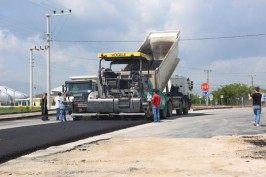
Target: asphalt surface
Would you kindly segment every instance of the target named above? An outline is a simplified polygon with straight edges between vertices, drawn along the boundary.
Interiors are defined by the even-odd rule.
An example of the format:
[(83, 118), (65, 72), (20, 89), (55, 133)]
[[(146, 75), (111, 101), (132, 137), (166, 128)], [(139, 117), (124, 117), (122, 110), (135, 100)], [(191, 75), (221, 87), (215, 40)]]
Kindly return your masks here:
[[(120, 136), (173, 138), (210, 138), (216, 136), (247, 135), (264, 134), (266, 133), (266, 119), (265, 108), (263, 108), (261, 119), (261, 126), (257, 127), (253, 126), (252, 121), (253, 114), (251, 108), (235, 108), (237, 109), (213, 110), (192, 111), (187, 115), (174, 116), (168, 119), (162, 120), (161, 123), (151, 123), (144, 121), (110, 120), (70, 121), (66, 123), (60, 123), (54, 120), (56, 117), (52, 117), (51, 121), (42, 122), (40, 119), (23, 121), (22, 120), (2, 122), (0, 133), (0, 163), (2, 163), (9, 160), (41, 149), (45, 149), (52, 146), (61, 145), (94, 136), (99, 135), (103, 136), (107, 133)], [(134, 128), (118, 131), (117, 130), (126, 128), (135, 126)]]
[(126, 120), (92, 120), (88, 121), (71, 121), (63, 123), (57, 122), (59, 123), (45, 124), (41, 125), (29, 126), (7, 129), (0, 130), (0, 163), (2, 163), (20, 156), (25, 155), (38, 150), (47, 148), (51, 146), (55, 146), (64, 144), (86, 138), (110, 132), (117, 130), (126, 128), (142, 124), (149, 123), (146, 121), (142, 121), (136, 120), (132, 121)]

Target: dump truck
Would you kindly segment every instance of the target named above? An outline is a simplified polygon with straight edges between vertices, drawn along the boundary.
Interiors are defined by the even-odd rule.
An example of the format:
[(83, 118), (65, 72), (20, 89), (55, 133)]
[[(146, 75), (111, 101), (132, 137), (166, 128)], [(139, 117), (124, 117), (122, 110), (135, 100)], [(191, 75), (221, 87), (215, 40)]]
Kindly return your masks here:
[(193, 87), (193, 82), (187, 78), (182, 76), (172, 76), (174, 71), (180, 60), (178, 57), (178, 44), (180, 35), (180, 31), (165, 31), (161, 32), (150, 32), (137, 52), (123, 52), (99, 53), (98, 56), (100, 59), (98, 72), (99, 86), (102, 88), (98, 98), (92, 99), (88, 99), (84, 113), (75, 111), (72, 113), (72, 117), (94, 117), (107, 116), (111, 117), (118, 116), (143, 116), (150, 119), (152, 116), (151, 106), (152, 88), (158, 91), (161, 98), (160, 111), (162, 119), (171, 116), (174, 109), (178, 115), (182, 113), (187, 114), (191, 105), (190, 95)]
[(89, 99), (94, 99), (98, 98), (100, 92), (100, 88), (98, 86), (98, 76), (71, 76), (69, 80), (65, 81), (64, 85), (62, 86), (62, 90), (66, 97), (67, 104), (66, 105), (66, 110), (68, 114), (72, 114), (72, 112), (86, 112), (87, 103)]

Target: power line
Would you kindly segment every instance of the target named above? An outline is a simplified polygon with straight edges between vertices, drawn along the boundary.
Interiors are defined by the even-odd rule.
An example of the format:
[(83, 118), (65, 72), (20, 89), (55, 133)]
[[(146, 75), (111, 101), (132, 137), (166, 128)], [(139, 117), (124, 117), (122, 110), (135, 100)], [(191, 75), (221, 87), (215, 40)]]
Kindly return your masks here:
[(79, 59), (84, 60), (89, 60), (98, 61), (98, 59), (94, 58), (95, 59), (84, 57), (76, 56), (65, 54), (64, 55), (66, 56)]
[[(229, 76), (229, 77), (234, 76), (243, 76), (243, 75), (245, 76), (249, 74), (250, 74), (250, 72), (244, 73), (245, 72), (241, 73), (227, 72), (217, 72), (214, 70), (212, 71), (214, 75), (218, 75)], [(178, 68), (190, 70), (195, 70), (193, 71), (198, 70), (204, 70), (203, 68), (187, 67), (178, 66)], [(262, 74), (266, 74), (266, 72), (255, 72), (252, 74), (258, 74), (256, 75)]]
[(239, 35), (229, 36), (213, 37), (196, 38), (188, 38), (180, 39), (180, 41), (190, 41), (205, 40), (210, 40), (225, 39), (240, 38), (251, 37), (266, 36), (266, 34), (262, 33), (263, 34), (253, 34)]
[[(18, 20), (14, 18), (0, 14), (0, 24), (4, 24), (0, 26), (3, 26), (5, 29), (8, 25), (9, 28), (17, 30), (20, 29), (21, 32), (22, 30), (28, 33), (35, 33), (36, 28), (35, 30), (33, 27), (33, 26), (27, 24), (20, 20)], [(29, 37), (25, 34), (21, 33), (19, 33), (24, 35), (22, 36)], [(37, 27), (39, 30), (41, 29), (37, 26)]]
[(27, 0), (28, 2), (36, 6), (38, 6), (50, 11), (54, 10), (55, 9), (61, 10), (61, 7), (60, 9), (57, 7), (50, 5), (46, 3), (46, 4), (43, 2), (37, 1), (39, 2), (31, 0)]
[[(30, 3), (34, 5), (50, 11), (59, 10), (66, 9), (64, 8), (59, 8), (57, 7), (61, 5), (59, 5), (49, 1), (43, 2), (39, 0), (40, 1), (36, 0), (38, 1), (30, 0), (26, 0)], [(60, 26), (59, 27), (60, 19), (56, 18), (58, 19), (51, 19), (51, 23), (53, 27), (55, 28), (51, 29), (51, 33), (54, 33), (54, 37), (55, 36), (55, 32), (58, 28), (59, 29), (56, 33), (59, 34), (62, 30), (68, 18), (64, 18), (66, 19), (64, 20), (62, 25)], [(55, 23), (55, 25), (52, 24)]]
[(122, 41), (124, 40), (114, 40), (106, 41), (108, 40), (103, 41), (97, 40), (61, 40), (53, 39), (53, 42), (58, 42), (73, 43), (139, 43), (144, 41), (132, 40), (133, 41), (128, 40)]
[[(60, 34), (64, 27), (68, 19), (68, 15), (65, 19), (64, 17), (64, 21), (62, 22), (60, 27), (58, 27), (59, 25), (59, 19), (57, 22), (55, 29), (53, 30), (54, 32), (53, 31), (54, 35), (54, 36), (58, 36)], [(55, 32), (55, 31), (57, 28), (58, 30)]]
[[(58, 42), (73, 43), (135, 43), (144, 42), (141, 40), (102, 40), (104, 41), (98, 40), (67, 40), (53, 39), (54, 42)], [(180, 41), (191, 41), (208, 40), (214, 40), (227, 39), (240, 38), (255, 37), (262, 36), (266, 36), (266, 34), (264, 33), (260, 34), (251, 34), (241, 35), (225, 36), (211, 37), (193, 38), (181, 38)]]

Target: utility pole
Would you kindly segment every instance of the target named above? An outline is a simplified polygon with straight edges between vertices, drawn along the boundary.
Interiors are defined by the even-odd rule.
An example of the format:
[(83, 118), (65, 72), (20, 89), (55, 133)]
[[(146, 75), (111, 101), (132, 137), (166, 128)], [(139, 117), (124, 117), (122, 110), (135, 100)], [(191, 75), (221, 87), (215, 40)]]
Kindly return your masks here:
[(253, 76), (257, 77), (256, 76), (255, 74), (250, 74), (252, 75), (247, 75), (251, 77), (251, 83), (252, 89), (254, 87), (253, 80)]
[(1, 98), (1, 94), (2, 90), (0, 88), (0, 106), (2, 106), (1, 101), (2, 101)]
[(47, 108), (50, 109), (51, 109), (50, 100), (51, 81), (51, 77), (50, 73), (51, 75), (50, 62), (50, 50), (51, 46), (50, 44), (51, 40), (50, 23), (50, 17), (54, 16), (58, 16), (71, 15), (71, 10), (69, 10), (69, 13), (64, 13), (63, 9), (60, 14), (57, 14), (55, 10), (52, 14), (46, 14), (47, 23), (46, 36), (46, 40), (47, 56)]
[(30, 108), (34, 107), (33, 106), (33, 94), (31, 93), (33, 93), (32, 89), (33, 91), (33, 50), (38, 50), (36, 51), (40, 50), (36, 48), (36, 45), (35, 48), (31, 48), (29, 49), (30, 51)]
[[(207, 69), (209, 70), (205, 70), (203, 71), (207, 73), (207, 84), (209, 84), (209, 73), (213, 70)], [(210, 105), (209, 104), (209, 92), (206, 97), (206, 106)]]
[(5, 86), (6, 94), (6, 107), (7, 105), (8, 99), (7, 88)]
[(40, 46), (39, 50), (36, 46), (33, 48), (28, 49), (30, 50), (30, 108), (34, 107), (33, 106), (33, 50), (39, 51), (41, 50), (45, 50)]

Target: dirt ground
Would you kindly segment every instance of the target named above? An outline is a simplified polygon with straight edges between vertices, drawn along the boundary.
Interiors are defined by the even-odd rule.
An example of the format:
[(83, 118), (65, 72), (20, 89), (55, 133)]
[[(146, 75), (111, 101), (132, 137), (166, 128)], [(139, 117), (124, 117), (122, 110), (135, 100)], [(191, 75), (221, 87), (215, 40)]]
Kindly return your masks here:
[(34, 157), (33, 155), (24, 156), (0, 165), (0, 176), (6, 177), (9, 176), (29, 177), (33, 176), (44, 177), (83, 177), (87, 176), (96, 177), (125, 177), (129, 176), (146, 177), (165, 177), (180, 176), (211, 177), (215, 176), (252, 177), (266, 177), (266, 135), (260, 135), (256, 136), (239, 136), (217, 137), (206, 139), (178, 139), (155, 138), (115, 137), (86, 144), (77, 147), (72, 150), (66, 152)]

